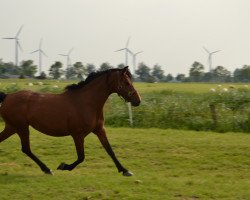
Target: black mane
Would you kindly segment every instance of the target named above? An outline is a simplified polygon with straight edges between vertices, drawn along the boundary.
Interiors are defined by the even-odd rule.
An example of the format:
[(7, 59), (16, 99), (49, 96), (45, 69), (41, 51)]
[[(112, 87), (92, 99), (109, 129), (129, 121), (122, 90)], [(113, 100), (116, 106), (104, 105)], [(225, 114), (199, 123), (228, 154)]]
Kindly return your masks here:
[[(103, 71), (98, 71), (90, 73), (87, 78), (83, 81), (81, 81), (76, 84), (67, 85), (65, 88), (67, 90), (74, 90), (79, 89), (83, 87), (95, 79), (101, 76), (101, 75), (108, 74), (111, 72), (117, 71), (121, 71), (123, 69), (119, 69), (115, 68), (117, 69), (110, 69)], [(129, 72), (129, 77), (131, 77), (131, 75)]]

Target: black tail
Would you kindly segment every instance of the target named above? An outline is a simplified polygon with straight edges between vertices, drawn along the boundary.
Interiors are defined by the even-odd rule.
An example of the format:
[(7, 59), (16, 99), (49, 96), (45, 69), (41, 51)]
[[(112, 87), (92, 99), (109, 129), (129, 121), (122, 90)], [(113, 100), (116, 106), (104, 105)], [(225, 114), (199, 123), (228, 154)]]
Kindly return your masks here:
[(7, 95), (8, 94), (3, 93), (5, 92), (0, 92), (0, 103), (3, 102)]

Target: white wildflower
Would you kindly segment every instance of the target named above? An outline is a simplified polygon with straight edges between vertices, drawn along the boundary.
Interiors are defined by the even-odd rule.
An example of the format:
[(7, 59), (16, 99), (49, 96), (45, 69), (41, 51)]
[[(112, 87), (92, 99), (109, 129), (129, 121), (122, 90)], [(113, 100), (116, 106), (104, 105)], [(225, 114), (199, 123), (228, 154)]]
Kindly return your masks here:
[(223, 88), (222, 91), (223, 92), (228, 92), (228, 89), (227, 88)]

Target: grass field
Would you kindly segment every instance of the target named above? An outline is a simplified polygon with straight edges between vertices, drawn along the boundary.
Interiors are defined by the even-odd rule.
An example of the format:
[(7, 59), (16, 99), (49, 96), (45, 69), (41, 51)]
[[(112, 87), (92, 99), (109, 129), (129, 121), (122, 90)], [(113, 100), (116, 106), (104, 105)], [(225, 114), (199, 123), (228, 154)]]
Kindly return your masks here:
[[(44, 175), (33, 162), (20, 151), (20, 142), (18, 136), (13, 136), (0, 144), (0, 200), (30, 199), (39, 200), (49, 199), (62, 200), (107, 199), (113, 200), (127, 199), (134, 200), (138, 199), (159, 200), (194, 200), (201, 199), (250, 200), (250, 145), (250, 135), (242, 133), (229, 133), (223, 134), (208, 132), (199, 132), (175, 130), (118, 128), (107, 128), (108, 136), (116, 154), (122, 164), (135, 174), (131, 177), (124, 177), (118, 173), (113, 163), (94, 135), (89, 135), (85, 141), (86, 160), (71, 172), (56, 171), (57, 166), (63, 161), (69, 163), (75, 160), (76, 156), (72, 139), (69, 137), (55, 138), (44, 135), (32, 130), (31, 137), (31, 145), (34, 153), (50, 167), (55, 172), (54, 176)], [(0, 130), (4, 126), (0, 124)]]
[[(183, 92), (188, 93), (186, 92), (195, 93), (205, 93), (209, 92), (211, 88), (217, 89), (219, 90), (223, 88), (228, 88), (232, 86), (236, 88), (242, 88), (249, 87), (250, 89), (250, 84), (248, 83), (225, 83), (221, 84), (215, 83), (136, 83), (138, 82), (134, 83), (134, 84), (139, 93), (145, 94), (146, 93), (157, 92), (165, 90), (168, 90), (178, 92)], [(65, 86), (72, 83), (76, 83), (79, 81), (75, 80), (64, 80), (60, 81), (52, 80), (44, 80), (24, 79), (1, 79), (0, 82), (0, 89), (8, 87), (14, 84), (14, 83), (18, 84), (19, 88), (22, 89), (26, 89), (30, 90), (39, 91), (43, 88), (49, 87), (58, 86), (58, 91), (62, 91)], [(39, 82), (43, 82), (43, 85), (39, 85)], [(33, 86), (29, 86), (29, 83), (33, 83)]]
[(143, 94), (144, 93), (157, 92), (167, 90), (176, 92), (195, 93), (195, 94), (202, 93), (206, 93), (210, 92), (211, 87), (212, 88), (219, 91), (223, 89), (224, 88), (234, 87), (235, 88), (241, 88), (250, 87), (250, 84), (234, 83), (187, 83), (136, 83), (135, 86), (138, 90), (139, 92)]

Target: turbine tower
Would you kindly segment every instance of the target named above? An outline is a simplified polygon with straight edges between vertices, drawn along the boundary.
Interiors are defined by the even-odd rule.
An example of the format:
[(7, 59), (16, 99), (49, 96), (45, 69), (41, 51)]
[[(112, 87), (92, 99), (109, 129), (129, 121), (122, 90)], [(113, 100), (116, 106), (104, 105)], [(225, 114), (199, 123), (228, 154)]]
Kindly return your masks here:
[[(123, 51), (124, 49), (125, 53), (125, 66), (128, 66), (128, 53), (131, 52), (128, 48), (129, 43), (130, 39), (130, 37), (129, 35), (127, 42), (125, 46), (125, 48), (119, 49), (114, 52)], [(133, 116), (132, 112), (131, 103), (127, 103), (128, 107), (129, 118), (130, 126), (133, 126)]]
[(219, 50), (211, 52), (207, 49), (204, 47), (203, 48), (208, 54), (208, 58), (209, 72), (212, 72), (212, 55), (222, 50)]
[(136, 67), (136, 56), (144, 51), (138, 51), (140, 52), (133, 53), (131, 50), (127, 49), (130, 54), (132, 55), (133, 63), (133, 70), (135, 75)]
[(119, 49), (114, 52), (123, 51), (124, 49), (125, 53), (125, 66), (128, 66), (128, 55), (129, 51), (128, 47), (130, 39), (130, 37), (129, 35), (127, 42), (125, 46), (125, 48)]
[(18, 37), (20, 34), (22, 30), (23, 26), (24, 25), (22, 25), (16, 34), (15, 37), (11, 37), (1, 38), (4, 39), (15, 40), (15, 65), (18, 66), (19, 66), (18, 53), (19, 48), (22, 52), (22, 48), (19, 41), (20, 39)]
[(72, 53), (73, 49), (74, 48), (71, 48), (68, 53), (69, 54), (59, 54), (59, 55), (66, 57), (66, 66), (67, 64), (66, 69), (68, 69), (70, 67), (71, 63), (70, 54)]
[(43, 55), (47, 57), (47, 56), (43, 50), (42, 49), (42, 44), (43, 40), (41, 37), (40, 41), (39, 48), (36, 50), (32, 52), (31, 53), (31, 54), (34, 53), (38, 52), (39, 54), (39, 72), (38, 70), (39, 74), (40, 75), (41, 75), (42, 69), (42, 57)]

